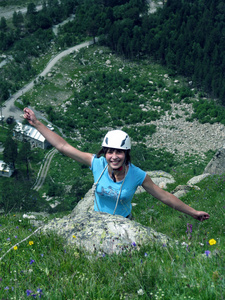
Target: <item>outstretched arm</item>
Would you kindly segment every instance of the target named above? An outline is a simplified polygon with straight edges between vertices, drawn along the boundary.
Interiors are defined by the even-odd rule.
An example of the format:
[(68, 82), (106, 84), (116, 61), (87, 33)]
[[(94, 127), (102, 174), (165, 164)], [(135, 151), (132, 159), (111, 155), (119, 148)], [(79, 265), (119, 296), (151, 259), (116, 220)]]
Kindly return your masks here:
[(186, 214), (190, 215), (194, 218), (200, 221), (204, 221), (210, 217), (208, 213), (202, 211), (198, 211), (194, 209), (187, 205), (172, 194), (160, 188), (155, 184), (153, 182), (150, 177), (147, 174), (146, 177), (142, 185), (145, 190), (153, 196), (165, 204), (173, 208)]
[(25, 107), (24, 112), (24, 118), (27, 119), (30, 124), (34, 127), (47, 139), (49, 143), (53, 146), (59, 151), (77, 161), (86, 165), (91, 166), (92, 157), (92, 153), (83, 152), (79, 150), (72, 146), (67, 142), (60, 136), (46, 127), (46, 126), (37, 119), (34, 113), (31, 109)]

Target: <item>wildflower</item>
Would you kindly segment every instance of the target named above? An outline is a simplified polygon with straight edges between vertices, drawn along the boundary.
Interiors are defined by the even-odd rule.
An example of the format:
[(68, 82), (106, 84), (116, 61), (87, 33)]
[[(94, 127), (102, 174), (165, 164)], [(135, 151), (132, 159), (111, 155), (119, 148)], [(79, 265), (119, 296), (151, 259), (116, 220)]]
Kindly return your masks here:
[(41, 257), (45, 256), (43, 255), (45, 254), (41, 254)]
[(212, 245), (216, 244), (216, 240), (214, 239), (210, 239), (209, 242), (210, 245)]
[(188, 244), (186, 242), (182, 242), (181, 245), (184, 246), (188, 247)]
[(207, 257), (210, 255), (211, 251), (207, 250), (206, 249), (205, 253)]
[(10, 241), (10, 238), (7, 238), (7, 241)]
[(193, 237), (192, 236), (191, 234), (192, 232), (192, 224), (187, 223), (187, 228), (186, 233), (189, 234), (189, 238)]
[(9, 287), (7, 286), (6, 285), (5, 290), (9, 290)]
[(30, 294), (33, 293), (32, 291), (28, 289), (29, 290), (26, 290), (27, 297), (28, 296), (32, 295)]
[(29, 241), (29, 245), (33, 245), (35, 243), (33, 241)]
[(149, 255), (146, 253), (143, 255), (146, 257)]
[(17, 238), (17, 236), (14, 237)]
[(144, 293), (143, 289), (139, 289), (137, 292), (138, 295), (144, 295)]
[(30, 264), (32, 264), (36, 261), (35, 260), (31, 259), (30, 262)]
[(13, 249), (16, 250), (19, 248), (16, 246), (15, 245)]
[(132, 242), (132, 246), (136, 247), (136, 243), (134, 242)]
[(73, 238), (76, 238), (75, 234), (74, 236), (73, 234)]
[(37, 290), (37, 294), (38, 292), (40, 299), (42, 294), (43, 295), (42, 289), (38, 288)]
[(164, 242), (162, 246), (164, 247), (168, 247), (167, 246)]

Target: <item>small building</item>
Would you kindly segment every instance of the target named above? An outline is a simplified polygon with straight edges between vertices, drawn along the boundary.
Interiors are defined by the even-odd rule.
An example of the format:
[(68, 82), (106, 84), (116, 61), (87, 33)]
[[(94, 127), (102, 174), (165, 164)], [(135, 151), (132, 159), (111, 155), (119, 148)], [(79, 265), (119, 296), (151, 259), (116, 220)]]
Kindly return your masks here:
[(38, 147), (42, 149), (45, 149), (51, 146), (51, 145), (39, 131), (33, 127), (29, 125), (23, 125), (22, 123), (18, 122), (17, 123), (13, 130), (15, 138), (20, 141), (25, 141), (30, 142), (32, 148), (33, 147)]
[(11, 177), (14, 171), (14, 168), (11, 166), (6, 164), (5, 162), (0, 160), (0, 176), (7, 177)]

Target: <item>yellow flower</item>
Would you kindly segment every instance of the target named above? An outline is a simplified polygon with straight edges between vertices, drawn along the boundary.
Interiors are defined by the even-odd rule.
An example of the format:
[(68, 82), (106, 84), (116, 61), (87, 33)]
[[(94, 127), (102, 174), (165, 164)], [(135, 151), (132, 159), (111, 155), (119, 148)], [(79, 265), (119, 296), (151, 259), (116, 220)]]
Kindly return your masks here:
[(13, 249), (16, 250), (19, 248), (16, 246), (15, 245)]
[(76, 238), (75, 234), (74, 236), (73, 234), (73, 238)]
[(33, 241), (29, 241), (29, 245), (33, 245), (35, 243)]
[(214, 239), (210, 239), (209, 242), (210, 245), (212, 245), (216, 244), (216, 240)]

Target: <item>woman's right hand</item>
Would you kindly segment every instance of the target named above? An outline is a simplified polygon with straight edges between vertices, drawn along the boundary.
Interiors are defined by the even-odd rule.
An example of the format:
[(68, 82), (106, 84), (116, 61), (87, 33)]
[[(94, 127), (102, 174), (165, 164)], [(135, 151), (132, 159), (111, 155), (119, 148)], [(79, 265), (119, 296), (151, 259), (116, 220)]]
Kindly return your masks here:
[(31, 124), (29, 125), (35, 126), (36, 122), (37, 124), (37, 119), (33, 111), (30, 109), (26, 107), (25, 109), (24, 107), (24, 118)]

